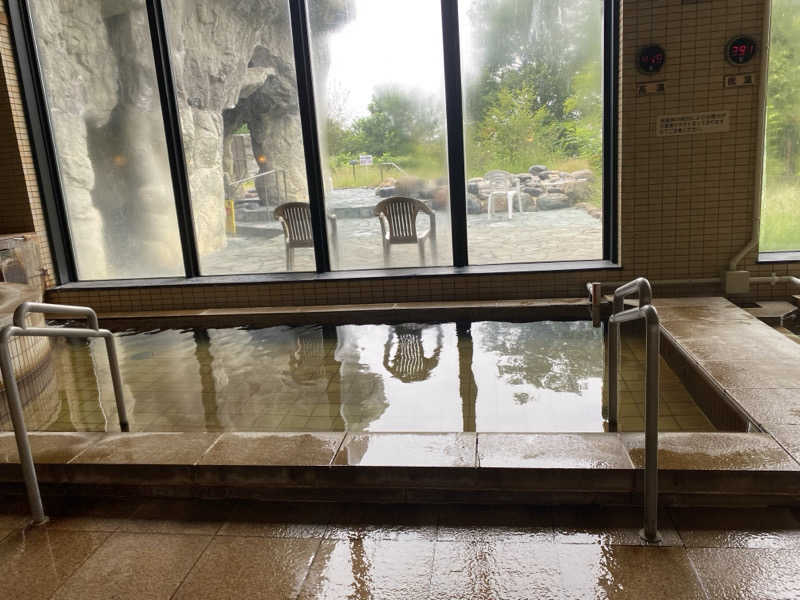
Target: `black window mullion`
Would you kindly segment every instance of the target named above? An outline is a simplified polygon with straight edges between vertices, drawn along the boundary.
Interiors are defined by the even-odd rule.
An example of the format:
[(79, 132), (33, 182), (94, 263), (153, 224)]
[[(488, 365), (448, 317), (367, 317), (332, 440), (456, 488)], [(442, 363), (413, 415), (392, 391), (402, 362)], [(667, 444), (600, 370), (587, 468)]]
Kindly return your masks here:
[(22, 85), (25, 112), (33, 150), (33, 156), (44, 213), (46, 229), (50, 244), (57, 283), (64, 284), (77, 280), (77, 271), (60, 180), (45, 92), (40, 75), (41, 71), (38, 59), (30, 14), (26, 0), (9, 0), (7, 4), (16, 53), (18, 75)]
[(305, 0), (289, 0), (291, 24), (296, 72), (299, 109), (301, 121), (308, 189), (313, 232), (316, 267), (318, 274), (331, 271), (324, 202), (324, 188), (321, 162), (322, 158), (316, 117), (307, 14)]
[(146, 4), (147, 8), (157, 81), (158, 85), (165, 131), (165, 135), (182, 250), (186, 277), (195, 277), (200, 275), (200, 271), (189, 188), (188, 176), (180, 127), (180, 117), (176, 98), (174, 81), (170, 63), (168, 41), (163, 6), (161, 0), (147, 0)]
[(618, 99), (619, 33), (618, 0), (604, 0), (603, 21), (604, 34), (603, 38), (604, 64), (603, 84), (604, 92), (603, 159), (603, 259), (618, 263), (618, 222), (617, 215), (618, 197), (618, 158), (617, 154), (618, 132)]
[(453, 259), (454, 267), (468, 266), (466, 192), (463, 110), (458, 9), (458, 2), (454, 0), (441, 0), (444, 60), (445, 94), (447, 133), (450, 209)]

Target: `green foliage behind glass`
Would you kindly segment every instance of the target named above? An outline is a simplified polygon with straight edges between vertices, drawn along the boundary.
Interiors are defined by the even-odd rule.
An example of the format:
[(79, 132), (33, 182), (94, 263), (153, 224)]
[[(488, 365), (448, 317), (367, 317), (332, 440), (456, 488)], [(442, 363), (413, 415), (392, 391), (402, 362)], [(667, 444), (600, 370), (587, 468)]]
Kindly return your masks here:
[(767, 96), (765, 162), (760, 249), (764, 251), (800, 250), (800, 0), (772, 0), (771, 35)]
[[(481, 176), (494, 168), (515, 173), (526, 172), (531, 164), (544, 164), (553, 169), (572, 170), (591, 168), (601, 180), (603, 107), (601, 54), (602, 8), (601, 0), (474, 0), (469, 9), (474, 29), (469, 35), (473, 37), (482, 66), (477, 77), (465, 82), (465, 140), (468, 177)], [(368, 115), (347, 125), (329, 118), (326, 132), (330, 168), (336, 188), (352, 185), (377, 185), (380, 175), (378, 168), (357, 167), (355, 177), (349, 162), (362, 154), (373, 154), (376, 162), (392, 160), (409, 173), (426, 179), (446, 174), (444, 118), (433, 109), (441, 106), (441, 99), (435, 100), (410, 90), (388, 87), (375, 90)], [(597, 185), (592, 199), (599, 204), (601, 186)]]

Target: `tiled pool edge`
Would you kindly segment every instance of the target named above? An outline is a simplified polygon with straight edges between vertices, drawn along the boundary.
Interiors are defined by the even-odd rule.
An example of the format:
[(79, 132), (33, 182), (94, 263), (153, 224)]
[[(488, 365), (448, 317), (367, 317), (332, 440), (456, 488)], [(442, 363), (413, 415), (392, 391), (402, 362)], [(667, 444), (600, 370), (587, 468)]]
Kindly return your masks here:
[[(329, 501), (353, 500), (375, 502), (494, 502), (622, 504), (641, 504), (642, 471), (634, 467), (641, 453), (641, 434), (501, 434), (303, 433), (297, 434), (245, 433), (77, 434), (35, 433), (31, 435), (39, 474), (44, 487), (81, 493), (86, 490), (127, 491), (147, 495), (171, 495)], [(664, 308), (662, 325), (667, 338), (700, 373), (736, 408), (768, 433), (661, 433), (660, 472), (661, 501), (665, 504), (800, 504), (800, 423), (759, 423), (738, 394), (717, 381), (687, 343), (672, 335), (670, 322), (703, 321), (733, 323), (758, 321), (722, 298), (663, 299), (655, 304)], [(438, 309), (464, 312), (502, 309), (526, 318), (529, 311), (552, 310), (554, 300), (368, 305), (367, 318), (411, 319)], [(342, 459), (341, 454), (357, 436), (363, 446), (387, 444), (405, 438), (424, 438), (422, 459), (411, 461), (399, 450), (389, 462)], [(311, 442), (310, 453), (285, 454), (279, 464), (265, 464), (269, 451), (257, 448), (261, 441), (267, 445), (294, 435)], [(15, 453), (12, 434), (0, 434), (0, 487), (20, 486), (19, 466), (7, 458)], [(319, 318), (339, 318), (344, 307), (314, 307), (310, 310), (265, 308), (264, 313), (282, 319), (291, 313), (307, 321), (310, 313)], [(132, 444), (144, 439), (138, 460), (135, 448), (126, 447), (117, 460), (88, 458), (103, 445)], [(522, 452), (506, 452), (498, 462), (481, 461), (482, 440), (489, 442), (504, 437), (498, 447), (522, 448)], [(191, 318), (241, 319), (252, 314), (254, 309), (214, 309), (192, 313)], [(238, 438), (238, 442), (219, 446), (234, 454), (238, 446), (250, 458), (208, 457), (221, 442)], [(586, 300), (570, 299), (560, 306), (573, 315), (588, 308)], [(329, 449), (327, 460), (314, 458), (314, 440), (326, 436), (321, 447)], [(163, 456), (165, 436), (172, 436), (169, 462)], [(710, 304), (722, 306), (724, 314), (716, 315), (714, 310), (702, 311)], [(189, 445), (196, 456), (181, 456), (181, 445)], [(138, 319), (145, 314), (132, 313), (107, 317)], [(63, 456), (58, 459), (59, 435), (64, 439)], [(463, 443), (464, 436), (474, 439), (473, 449)], [(178, 315), (160, 315), (173, 320)]]
[[(721, 395), (728, 404), (767, 434), (796, 462), (800, 462), (800, 419), (794, 418), (792, 412), (792, 404), (788, 402), (772, 402), (775, 409), (766, 419), (765, 404), (786, 391), (788, 397), (794, 397), (800, 405), (800, 347), (785, 336), (723, 298), (713, 297), (692, 299), (681, 306), (681, 299), (656, 300), (655, 304), (670, 311), (666, 319), (662, 317), (662, 329), (666, 337), (692, 365), (693, 369)], [(679, 336), (674, 334), (675, 323), (724, 323), (727, 332), (750, 342), (753, 346), (762, 348), (762, 356), (747, 359), (748, 370), (757, 382), (759, 376), (768, 381), (778, 355), (784, 353), (795, 366), (778, 385), (767, 384), (749, 387), (738, 387), (724, 384), (709, 368), (709, 363), (719, 369), (727, 364), (734, 368), (743, 362), (739, 356), (731, 357), (729, 348), (718, 343), (715, 354), (707, 353), (705, 360), (696, 354), (706, 341), (700, 336), (694, 339), (691, 335)], [(713, 305), (712, 310), (697, 315), (704, 305)], [(774, 342), (774, 347), (763, 342)]]
[(273, 306), (234, 308), (214, 308), (167, 311), (109, 312), (97, 314), (105, 328), (118, 329), (134, 326), (143, 321), (157, 325), (171, 327), (182, 326), (225, 327), (253, 324), (262, 326), (277, 325), (340, 324), (344, 316), (350, 324), (444, 320), (478, 320), (486, 317), (489, 310), (493, 320), (544, 320), (560, 320), (589, 319), (591, 315), (591, 302), (584, 298), (550, 298), (545, 299), (433, 302), (372, 303), (345, 305)]
[[(50, 493), (109, 493), (123, 495), (266, 499), (290, 501), (438, 502), (458, 503), (613, 504), (635, 506), (641, 504), (642, 471), (634, 467), (642, 434), (404, 434), (400, 433), (348, 434), (199, 433), (93, 434), (31, 433), (31, 438), (41, 484)], [(800, 498), (800, 468), (769, 435), (749, 433), (664, 434), (660, 458), (665, 467), (660, 472), (661, 500), (664, 505), (716, 504), (796, 504)], [(253, 447), (216, 465), (207, 458), (210, 449), (226, 439), (235, 440), (237, 436), (247, 436), (253, 443), (267, 447), (293, 436), (302, 440), (307, 447), (293, 464), (286, 460), (271, 465), (254, 459)], [(21, 472), (15, 458), (13, 434), (0, 434), (0, 489), (21, 491)], [(128, 444), (132, 434), (144, 445), (163, 444), (170, 435), (171, 464), (155, 464), (146, 451), (140, 455), (128, 445), (117, 455), (104, 449), (105, 458), (87, 461), (86, 457), (103, 446)], [(483, 440), (488, 445), (544, 448), (535, 458), (539, 465), (530, 466), (531, 454), (523, 451), (516, 462), (505, 452), (506, 467), (481, 466), (478, 448)], [(387, 461), (369, 460), (362, 464), (340, 464), (350, 437), (395, 450)], [(403, 444), (420, 446), (420, 435), (427, 450), (406, 465), (401, 464)], [(699, 469), (691, 464), (696, 449), (719, 448), (706, 455)], [(735, 436), (729, 452), (720, 447), (720, 435)], [(573, 456), (558, 449), (575, 447), (576, 443), (582, 445), (582, 456)], [(455, 454), (450, 449), (460, 445)]]

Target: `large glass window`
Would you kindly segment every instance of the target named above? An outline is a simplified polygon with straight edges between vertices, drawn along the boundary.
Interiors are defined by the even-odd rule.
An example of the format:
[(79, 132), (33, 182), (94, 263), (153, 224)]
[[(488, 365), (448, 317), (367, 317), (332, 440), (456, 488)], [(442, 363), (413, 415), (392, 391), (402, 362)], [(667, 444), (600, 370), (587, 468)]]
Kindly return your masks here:
[[(452, 266), (486, 265), (614, 258), (613, 211), (613, 200), (602, 195), (612, 190), (613, 151), (603, 162), (614, 132), (605, 131), (613, 86), (603, 76), (617, 67), (607, 46), (614, 0), (461, 0), (446, 5), (432, 0), (152, 0), (8, 0), (12, 22), (24, 52), (20, 53), (36, 155), (58, 181), (43, 176), (43, 191), (59, 275), (71, 280), (74, 256), (78, 279), (145, 278), (301, 271)], [(780, 73), (791, 73), (793, 50), (790, 26), (798, 0), (775, 0), (776, 11), (792, 12), (792, 19), (779, 19), (774, 43), (782, 48), (771, 60), (764, 250), (800, 246), (790, 207), (797, 133), (790, 120), (792, 95)], [(36, 49), (44, 98), (27, 61)], [(458, 77), (463, 95), (463, 121), (459, 118)], [(460, 73), (457, 52), (443, 54), (460, 43)]]
[[(315, 264), (308, 207), (287, 210), (286, 203), (309, 202), (307, 187), (288, 1), (248, 0), (233, 3), (202, 0), (171, 1), (165, 5), (171, 63), (179, 109), (201, 273), (205, 275), (314, 270)], [(308, 227), (293, 227), (297, 221), (307, 222)]]
[(760, 246), (760, 251), (800, 251), (800, 117), (800, 96), (797, 92), (800, 80), (800, 0), (772, 0), (771, 37), (768, 68), (766, 130)]
[(452, 265), (445, 121), (444, 76), (440, 3), (429, 0), (354, 0), (348, 3), (310, 2), (309, 12), (318, 122), (321, 142), (329, 244), (333, 268), (350, 269)]
[(78, 277), (88, 279), (158, 277), (184, 275), (184, 269), (158, 88), (156, 78), (147, 14), (144, 3), (132, 0), (115, 2), (63, 0), (29, 3), (42, 73)]
[(459, 3), (464, 101), (466, 171), (468, 176), (467, 221), (469, 264), (488, 264), (599, 259), (603, 257), (602, 211), (603, 117), (603, 2), (599, 0), (464, 0)]

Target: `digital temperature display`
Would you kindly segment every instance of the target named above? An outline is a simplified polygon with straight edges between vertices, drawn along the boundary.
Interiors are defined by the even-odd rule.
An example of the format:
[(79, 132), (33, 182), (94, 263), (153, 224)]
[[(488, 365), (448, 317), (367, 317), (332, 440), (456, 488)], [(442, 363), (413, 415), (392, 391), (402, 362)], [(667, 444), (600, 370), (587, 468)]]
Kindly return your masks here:
[(638, 68), (645, 73), (657, 73), (663, 67), (665, 60), (665, 53), (662, 47), (653, 45), (640, 49), (637, 59)]
[(735, 65), (742, 65), (750, 61), (756, 53), (757, 48), (756, 43), (752, 38), (741, 36), (733, 39), (727, 45), (726, 55), (729, 62)]

